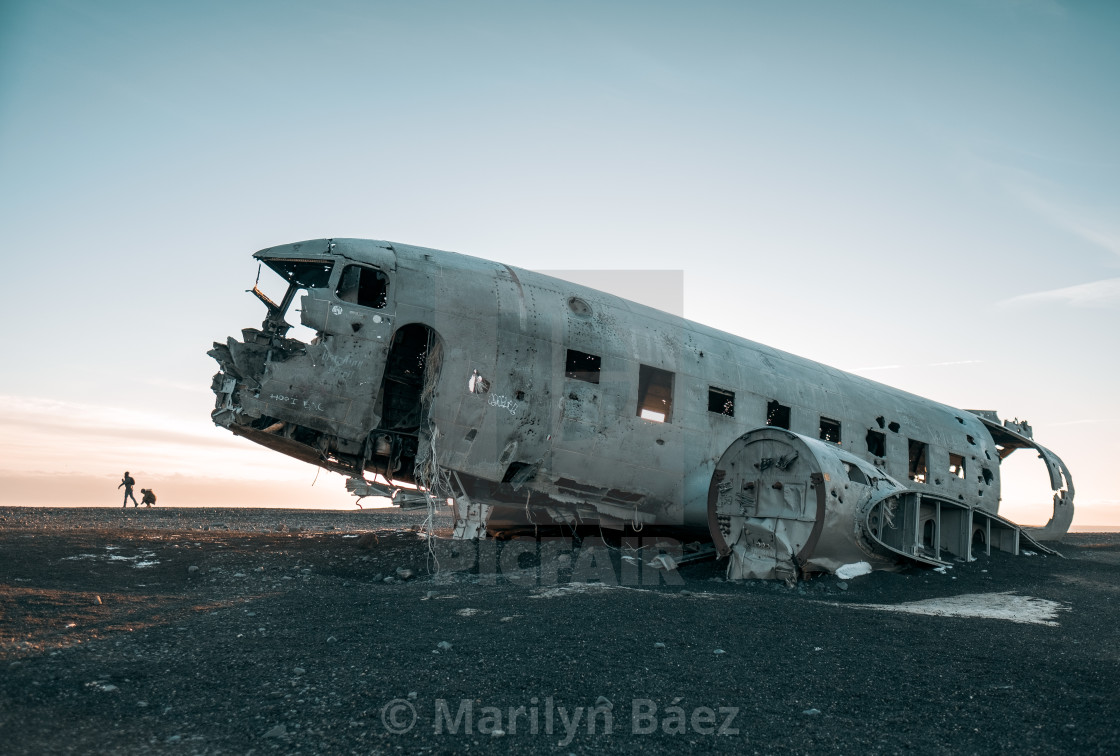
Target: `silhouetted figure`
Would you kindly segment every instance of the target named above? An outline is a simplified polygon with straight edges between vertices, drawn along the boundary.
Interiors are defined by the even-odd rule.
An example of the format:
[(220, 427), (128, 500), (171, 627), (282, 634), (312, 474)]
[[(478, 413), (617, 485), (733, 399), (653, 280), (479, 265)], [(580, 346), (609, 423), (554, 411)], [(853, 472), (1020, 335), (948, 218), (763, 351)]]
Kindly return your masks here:
[(133, 486), (135, 485), (135, 481), (130, 475), (128, 471), (125, 471), (124, 476), (118, 488), (119, 490), (122, 486), (125, 488), (124, 497), (124, 502), (122, 506), (126, 509), (128, 500), (131, 497), (135, 507), (139, 507), (139, 503), (135, 498), (133, 491)]
[(156, 496), (151, 489), (141, 489), (142, 495), (142, 502), (145, 506), (150, 508), (152, 505), (156, 503)]

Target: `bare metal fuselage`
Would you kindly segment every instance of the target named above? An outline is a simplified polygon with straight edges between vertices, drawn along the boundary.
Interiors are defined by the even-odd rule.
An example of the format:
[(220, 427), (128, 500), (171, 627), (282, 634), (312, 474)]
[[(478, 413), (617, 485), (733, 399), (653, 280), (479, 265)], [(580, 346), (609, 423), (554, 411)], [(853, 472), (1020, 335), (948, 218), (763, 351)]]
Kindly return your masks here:
[[(531, 523), (592, 523), (615, 530), (655, 527), (708, 534), (742, 577), (831, 570), (855, 560), (882, 566), (904, 559), (933, 565), (969, 556), (977, 544), (1018, 550), (1019, 528), (999, 517), (1000, 459), (1017, 448), (1033, 447), (1044, 457), (1057, 495), (1046, 537), (1061, 536), (1072, 517), (1072, 485), (1062, 462), (1032, 441), (1026, 424), (1002, 424), (994, 414), (956, 409), (603, 293), (532, 272), (457, 254), (384, 242), (335, 238), (269, 248), (255, 256), (289, 282), (282, 302), (264, 299), (269, 313), (261, 329), (249, 329), (210, 352), (223, 367), (215, 378), (215, 423), (272, 449), (350, 475), (414, 484), (476, 505), (477, 530)], [(299, 299), (301, 323), (316, 332), (307, 342), (288, 338), (285, 317)]]

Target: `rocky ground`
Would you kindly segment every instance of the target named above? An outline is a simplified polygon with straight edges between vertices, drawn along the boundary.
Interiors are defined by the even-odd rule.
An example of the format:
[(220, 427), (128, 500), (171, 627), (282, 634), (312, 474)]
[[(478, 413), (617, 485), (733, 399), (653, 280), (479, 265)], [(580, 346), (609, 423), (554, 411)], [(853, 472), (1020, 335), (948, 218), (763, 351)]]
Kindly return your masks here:
[(860, 753), (1119, 752), (1120, 536), (1078, 534), (1059, 547), (1066, 557), (992, 555), (941, 573), (917, 570), (840, 580), (825, 576), (792, 588), (771, 583), (722, 581), (718, 563), (691, 564), (671, 574), (649, 568), (650, 544), (564, 540), (473, 545), (427, 540), (418, 529), (424, 513), (202, 509), (0, 509), (0, 751), (7, 753), (384, 753), (395, 752), (574, 753), (597, 752)]

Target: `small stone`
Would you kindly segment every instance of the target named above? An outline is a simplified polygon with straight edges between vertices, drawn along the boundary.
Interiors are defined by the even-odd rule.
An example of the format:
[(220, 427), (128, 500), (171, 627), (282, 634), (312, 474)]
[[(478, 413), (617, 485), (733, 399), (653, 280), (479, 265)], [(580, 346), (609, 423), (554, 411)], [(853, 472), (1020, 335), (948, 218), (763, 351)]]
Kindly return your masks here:
[(337, 642), (337, 638), (336, 637), (332, 635), (333, 636), (328, 636), (326, 640), (327, 643), (332, 643)]
[(506, 734), (504, 730), (499, 729), (495, 729), (491, 731), (491, 737), (501, 737)]
[(441, 641), (437, 644), (437, 648), (443, 651), (448, 651), (453, 648), (452, 644), (446, 641)]
[(397, 575), (401, 580), (406, 581), (414, 577), (414, 571), (410, 569), (404, 568), (397, 568), (395, 571)]
[(166, 738), (166, 742), (171, 743), (178, 742), (182, 739), (180, 735), (173, 735)]
[(688, 596), (693, 595), (691, 591), (687, 589), (686, 589), (679, 591), (679, 595), (684, 596)]
[(383, 573), (376, 573), (372, 578), (372, 582), (383, 582), (385, 577)]
[(821, 714), (821, 710), (814, 708), (810, 708), (802, 712), (804, 715), (813, 716)]
[(282, 737), (287, 735), (286, 727), (282, 723), (271, 728), (261, 736), (265, 738)]
[(666, 648), (666, 644), (662, 642), (655, 642), (654, 644), (654, 648), (659, 649), (661, 649)]
[(407, 696), (408, 700), (416, 700), (418, 696), (418, 693), (414, 691), (407, 693)]
[(292, 671), (294, 675), (298, 676), (302, 675), (306, 673), (305, 669), (301, 667), (294, 667)]
[(396, 578), (392, 576), (388, 576), (384, 578), (383, 582), (387, 584), (393, 584), (397, 582)]
[(148, 703), (145, 701), (137, 701), (136, 705), (139, 707), (144, 708), (148, 706)]
[(713, 654), (719, 655), (726, 654), (725, 650), (716, 648), (713, 652)]
[(238, 572), (234, 573), (233, 577), (236, 578), (243, 578), (247, 577), (246, 573)]
[(199, 567), (195, 565), (192, 565), (188, 567), (188, 573), (191, 574), (196, 573), (199, 571)]
[(840, 590), (845, 591), (848, 589), (848, 583), (843, 581), (837, 582), (837, 586)]

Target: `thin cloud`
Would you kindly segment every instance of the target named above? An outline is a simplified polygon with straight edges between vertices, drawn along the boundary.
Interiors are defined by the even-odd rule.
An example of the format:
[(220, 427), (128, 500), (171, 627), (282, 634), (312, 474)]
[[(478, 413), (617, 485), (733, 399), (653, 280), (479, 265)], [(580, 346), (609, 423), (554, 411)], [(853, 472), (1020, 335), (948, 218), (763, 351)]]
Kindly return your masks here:
[[(301, 479), (315, 472), (314, 467), (261, 448), (218, 429), (204, 419), (196, 420), (134, 409), (93, 405), (76, 402), (0, 394), (0, 405), (6, 408), (0, 420), (0, 472), (15, 471), (26, 473), (49, 471), (82, 474), (102, 474), (119, 469), (142, 470), (164, 476), (175, 473), (209, 477), (279, 480)], [(83, 450), (81, 454), (64, 453), (72, 446)]]
[(903, 368), (903, 366), (895, 364), (896, 365), (890, 365), (874, 366), (854, 368), (850, 369), (849, 372), (868, 372), (888, 370), (894, 370)]
[(1088, 241), (1104, 248), (1115, 254), (1120, 255), (1120, 227), (1110, 218), (1114, 213), (1105, 214), (1096, 212), (1067, 201), (1061, 201), (1049, 196), (1045, 196), (1035, 187), (1020, 183), (1015, 183), (1008, 186), (1009, 190), (1025, 204), (1060, 227), (1070, 231)]
[(1055, 289), (1020, 295), (997, 302), (998, 307), (1010, 307), (1057, 303), (1080, 308), (1108, 308), (1120, 305), (1120, 277)]
[(970, 359), (968, 360), (963, 360), (940, 362), (928, 364), (928, 367), (956, 366), (961, 365), (980, 364), (984, 361), (981, 360), (974, 360)]
[[(848, 369), (848, 371), (853, 373), (905, 369), (912, 366), (893, 364), (891, 365), (872, 366)], [(984, 361), (969, 359), (931, 363), (927, 363), (922, 367), (934, 367), (957, 366), (975, 364), (980, 364)]]
[(1094, 419), (1086, 419), (1046, 423), (1046, 427), (1055, 427), (1081, 425), (1098, 424), (1107, 422), (1111, 424), (1115, 421), (1098, 418)]

